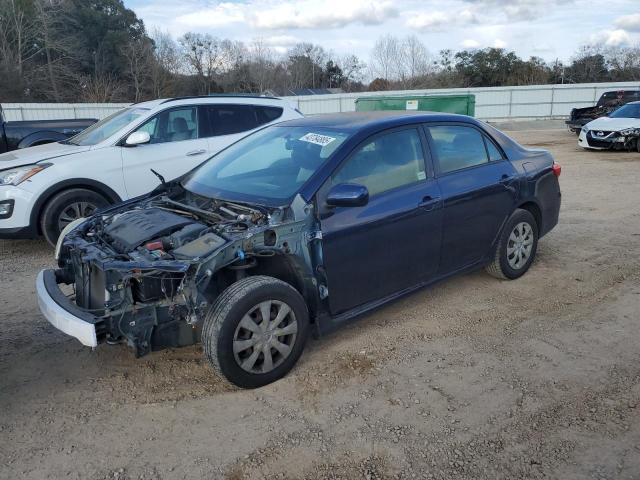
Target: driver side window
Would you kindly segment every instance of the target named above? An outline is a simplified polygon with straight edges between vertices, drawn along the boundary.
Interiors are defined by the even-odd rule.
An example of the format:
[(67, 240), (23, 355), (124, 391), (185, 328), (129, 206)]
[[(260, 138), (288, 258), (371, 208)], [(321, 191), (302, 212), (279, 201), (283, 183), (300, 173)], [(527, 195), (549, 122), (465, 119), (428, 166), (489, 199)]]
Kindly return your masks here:
[(399, 187), (412, 184), (426, 179), (424, 158), (419, 134), (416, 129), (406, 129), (377, 136), (359, 148), (340, 168), (332, 177), (332, 184), (349, 183), (355, 183), (367, 187), (370, 197)]

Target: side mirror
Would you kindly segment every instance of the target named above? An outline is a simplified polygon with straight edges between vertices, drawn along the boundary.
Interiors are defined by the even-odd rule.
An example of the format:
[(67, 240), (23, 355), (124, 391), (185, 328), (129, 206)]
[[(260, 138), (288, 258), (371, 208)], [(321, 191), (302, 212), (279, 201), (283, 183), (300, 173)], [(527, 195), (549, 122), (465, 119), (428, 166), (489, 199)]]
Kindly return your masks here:
[(151, 139), (149, 133), (144, 131), (132, 132), (126, 139), (125, 142), (125, 146), (131, 147), (143, 144), (149, 143)]
[(343, 183), (332, 187), (327, 196), (326, 203), (332, 207), (355, 207), (364, 206), (368, 203), (369, 197), (368, 189), (363, 185), (348, 183)]

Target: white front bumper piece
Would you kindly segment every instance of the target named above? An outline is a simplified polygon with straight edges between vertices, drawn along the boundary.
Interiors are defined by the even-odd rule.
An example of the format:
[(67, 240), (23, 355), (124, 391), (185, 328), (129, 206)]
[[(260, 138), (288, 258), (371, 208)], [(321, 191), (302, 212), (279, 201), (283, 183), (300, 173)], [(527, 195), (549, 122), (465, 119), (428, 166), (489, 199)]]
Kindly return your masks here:
[[(51, 276), (54, 272), (50, 270), (41, 270), (37, 277), (36, 284), (36, 290), (39, 307), (42, 313), (53, 326), (65, 333), (79, 340), (83, 345), (91, 347), (97, 347), (97, 342), (96, 329), (94, 324), (73, 314), (70, 310), (71, 302), (64, 297), (54, 282), (53, 286), (51, 281), (45, 283), (45, 276)], [(54, 288), (59, 290), (55, 293), (49, 293)], [(65, 304), (64, 299), (68, 303), (67, 308), (63, 308)]]

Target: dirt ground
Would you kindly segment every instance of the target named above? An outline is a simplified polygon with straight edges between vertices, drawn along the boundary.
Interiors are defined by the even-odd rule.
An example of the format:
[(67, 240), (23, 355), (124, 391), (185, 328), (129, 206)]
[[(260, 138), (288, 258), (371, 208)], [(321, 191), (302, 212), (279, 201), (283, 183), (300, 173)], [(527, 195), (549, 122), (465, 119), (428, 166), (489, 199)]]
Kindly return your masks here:
[(563, 204), (559, 226), (541, 241), (536, 261), (527, 275), (516, 281), (497, 281), (482, 271), (453, 279), (403, 299), (326, 338), (311, 341), (294, 371), (287, 378), (260, 390), (244, 391), (229, 387), (211, 373), (199, 346), (156, 353), (138, 360), (123, 346), (100, 346), (94, 352), (53, 329), (39, 313), (33, 291), (36, 272), (52, 263), (52, 251), (41, 241), (0, 241), (0, 478), (140, 479), (229, 478), (385, 479), (390, 478), (487, 479), (555, 478), (560, 479), (640, 479), (640, 153), (585, 152), (577, 148), (575, 136), (563, 130), (517, 130), (511, 134), (525, 145), (550, 149), (562, 167)]

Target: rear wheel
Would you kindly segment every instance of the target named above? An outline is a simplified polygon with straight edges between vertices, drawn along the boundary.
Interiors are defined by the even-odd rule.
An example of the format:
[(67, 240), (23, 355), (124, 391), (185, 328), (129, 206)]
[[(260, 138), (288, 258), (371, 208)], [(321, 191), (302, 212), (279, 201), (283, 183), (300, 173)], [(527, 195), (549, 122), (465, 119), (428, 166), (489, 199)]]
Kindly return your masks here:
[(42, 214), (40, 223), (41, 231), (48, 243), (55, 247), (57, 239), (64, 227), (76, 219), (90, 216), (98, 209), (105, 207), (109, 204), (108, 200), (99, 194), (90, 190), (78, 188), (74, 188), (59, 193), (49, 200), (44, 209)]
[(537, 250), (538, 236), (538, 225), (533, 216), (529, 211), (522, 209), (517, 209), (508, 220), (503, 231), (492, 263), (486, 267), (486, 271), (494, 277), (502, 279), (516, 279), (526, 273), (534, 259)]
[(256, 276), (242, 279), (228, 287), (218, 298), (208, 312), (203, 324), (202, 341), (205, 354), (215, 370), (230, 382), (242, 388), (256, 388), (278, 380), (287, 374), (296, 363), (302, 352), (308, 336), (308, 310), (303, 298), (296, 290), (286, 283), (274, 278), (265, 276)]

